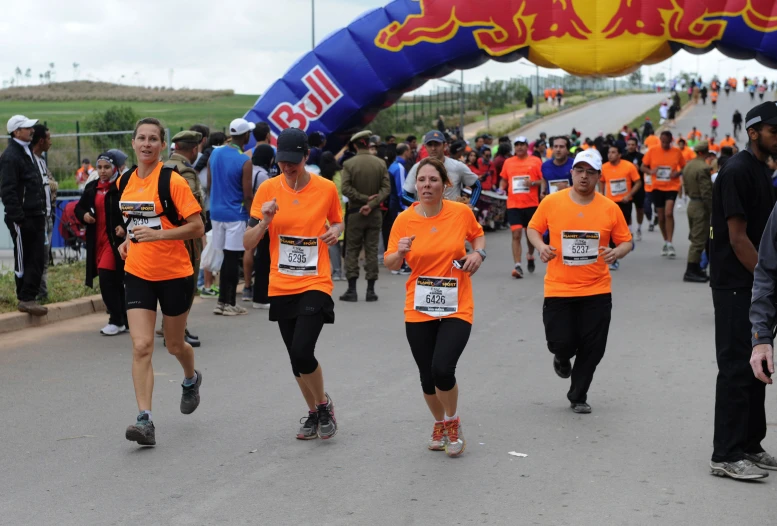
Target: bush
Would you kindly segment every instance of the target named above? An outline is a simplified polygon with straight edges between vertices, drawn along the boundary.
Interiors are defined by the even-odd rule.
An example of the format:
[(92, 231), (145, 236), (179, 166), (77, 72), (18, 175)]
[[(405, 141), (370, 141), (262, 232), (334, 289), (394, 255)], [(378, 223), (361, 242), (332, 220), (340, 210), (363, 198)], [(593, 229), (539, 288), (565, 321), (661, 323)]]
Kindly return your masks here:
[[(84, 132), (108, 132), (132, 130), (139, 119), (139, 117), (131, 107), (127, 106), (114, 106), (103, 112), (96, 112), (86, 119), (84, 127)], [(96, 136), (88, 138), (100, 153), (112, 148), (118, 148), (126, 151), (131, 149), (131, 135), (109, 135), (107, 136)]]

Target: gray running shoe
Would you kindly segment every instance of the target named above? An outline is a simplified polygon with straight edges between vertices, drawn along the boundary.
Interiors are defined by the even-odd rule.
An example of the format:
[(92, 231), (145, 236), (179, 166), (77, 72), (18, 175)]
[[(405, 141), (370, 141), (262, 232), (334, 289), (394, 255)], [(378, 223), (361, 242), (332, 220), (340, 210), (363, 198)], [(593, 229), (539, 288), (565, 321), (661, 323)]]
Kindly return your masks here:
[(320, 404), (317, 408), (318, 430), (318, 437), (324, 440), (329, 439), (335, 436), (338, 428), (334, 413), (334, 406), (332, 401), (328, 394), (325, 393), (328, 402), (325, 404)]
[(300, 440), (310, 440), (318, 438), (318, 412), (309, 412), (307, 419), (304, 417), (299, 421), (302, 425), (297, 433), (296, 438)]
[(456, 457), (463, 453), (466, 447), (466, 440), (464, 439), (460, 420), (460, 416), (453, 420), (445, 421), (445, 427), (448, 442), (445, 447), (446, 454), (450, 457)]
[(448, 439), (446, 433), (444, 422), (439, 423), (435, 422), (432, 434), (429, 440), (428, 449), (434, 451), (444, 451), (448, 443)]
[(760, 468), (750, 461), (745, 459), (735, 462), (710, 462), (711, 474), (722, 477), (729, 477), (738, 480), (754, 480), (768, 477), (768, 472)]
[(253, 296), (253, 292), (252, 288), (244, 288), (242, 294), (242, 301), (247, 302), (252, 302)]
[(155, 439), (155, 428), (153, 422), (149, 420), (148, 414), (142, 412), (137, 418), (136, 424), (127, 427), (125, 434), (125, 438), (130, 441), (136, 442), (140, 445), (147, 446), (152, 446), (156, 444)]
[(248, 312), (246, 309), (239, 305), (230, 305), (228, 304), (223, 306), (222, 315), (225, 316), (234, 316), (247, 314)]
[(590, 405), (586, 403), (571, 403), (571, 407), (574, 412), (580, 414), (589, 414), (592, 410)]
[(196, 410), (200, 402), (200, 396), (199, 391), (202, 381), (202, 373), (195, 369), (195, 373), (197, 374), (197, 380), (193, 385), (189, 386), (182, 384), (182, 395), (180, 405), (180, 411), (184, 414), (191, 414)]
[(750, 454), (745, 454), (745, 459), (751, 462), (761, 469), (777, 471), (777, 460), (773, 456), (766, 452), (760, 452), (762, 453)]
[(216, 306), (212, 312), (216, 315), (223, 315), (224, 313), (225, 304), (221, 302), (217, 302)]

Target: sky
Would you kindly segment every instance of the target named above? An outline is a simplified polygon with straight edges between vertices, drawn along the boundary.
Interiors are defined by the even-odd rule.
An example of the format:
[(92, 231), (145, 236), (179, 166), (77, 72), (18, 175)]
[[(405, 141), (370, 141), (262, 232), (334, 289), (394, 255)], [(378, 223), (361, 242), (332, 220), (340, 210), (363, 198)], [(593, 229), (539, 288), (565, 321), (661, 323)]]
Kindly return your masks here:
[[(389, 0), (260, 0), (242, 3), (219, 3), (212, 0), (191, 0), (184, 2), (169, 0), (39, 0), (35, 2), (4, 2), (0, 19), (0, 79), (6, 81), (13, 77), (15, 69), (31, 70), (30, 84), (39, 84), (39, 75), (55, 64), (53, 77), (56, 81), (99, 80), (146, 86), (170, 86), (177, 88), (232, 89), (237, 93), (260, 94), (285, 73), (294, 62), (311, 49), (311, 1), (315, 1), (315, 35), (318, 43), (328, 34), (345, 26), (366, 11), (386, 5)], [(698, 57), (682, 51), (672, 58), (672, 71), (700, 71), (704, 78), (710, 78), (722, 68), (721, 73), (737, 74), (777, 79), (777, 72), (752, 61), (732, 61), (716, 51)], [(477, 84), (488, 78), (495, 80), (530, 75), (533, 71), (515, 63), (503, 64), (492, 61), (465, 73), (465, 84)], [(668, 62), (643, 69), (645, 78), (661, 71), (668, 73)], [(420, 89), (424, 91), (437, 85), (432, 81)], [(73, 63), (79, 63), (78, 71), (74, 70)], [(561, 70), (548, 70), (555, 75)]]

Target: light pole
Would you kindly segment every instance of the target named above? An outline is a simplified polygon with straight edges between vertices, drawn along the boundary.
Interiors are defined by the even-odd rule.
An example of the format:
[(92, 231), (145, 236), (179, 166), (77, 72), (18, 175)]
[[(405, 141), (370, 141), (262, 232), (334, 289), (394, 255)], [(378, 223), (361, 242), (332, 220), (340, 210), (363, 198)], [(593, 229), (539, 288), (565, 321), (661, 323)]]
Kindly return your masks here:
[(536, 104), (535, 113), (538, 117), (540, 115), (539, 104), (540, 99), (539, 97), (540, 93), (539, 82), (539, 70), (538, 65), (535, 64), (536, 72), (535, 74), (536, 78), (536, 92), (535, 102)]
[(311, 38), (312, 40), (311, 49), (315, 49), (315, 0), (311, 0)]
[(464, 82), (464, 73), (461, 69), (460, 74), (461, 74), (460, 81), (458, 81), (447, 79), (438, 79), (442, 82), (456, 86), (459, 88), (460, 102), (460, 128), (463, 139), (464, 131), (464, 119), (465, 105)]

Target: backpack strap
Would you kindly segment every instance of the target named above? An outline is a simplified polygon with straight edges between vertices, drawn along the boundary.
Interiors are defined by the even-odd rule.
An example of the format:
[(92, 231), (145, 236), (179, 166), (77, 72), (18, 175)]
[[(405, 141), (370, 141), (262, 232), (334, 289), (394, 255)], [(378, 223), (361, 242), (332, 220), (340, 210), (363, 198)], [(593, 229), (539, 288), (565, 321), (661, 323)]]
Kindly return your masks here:
[(172, 224), (176, 226), (184, 225), (185, 221), (180, 217), (171, 195), (171, 179), (173, 172), (178, 173), (175, 168), (168, 166), (163, 166), (158, 182), (158, 193), (163, 209), (163, 213)]
[(126, 188), (131, 177), (135, 172), (137, 168), (137, 165), (133, 165), (124, 175), (120, 175), (119, 178), (118, 199), (121, 200), (122, 195)]

